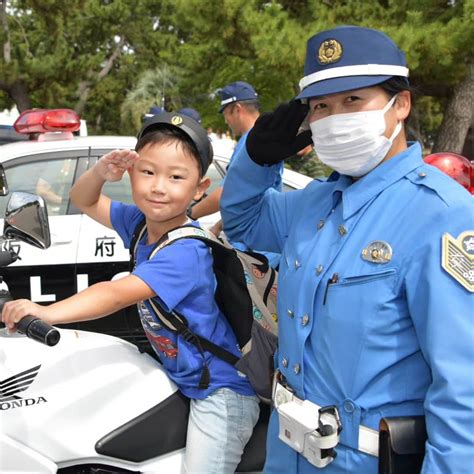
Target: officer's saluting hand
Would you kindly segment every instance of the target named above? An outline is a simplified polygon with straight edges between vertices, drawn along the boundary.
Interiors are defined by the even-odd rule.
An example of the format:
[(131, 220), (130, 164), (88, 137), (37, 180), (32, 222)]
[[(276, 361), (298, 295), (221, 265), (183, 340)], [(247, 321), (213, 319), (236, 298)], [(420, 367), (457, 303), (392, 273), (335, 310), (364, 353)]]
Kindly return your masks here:
[(312, 143), (311, 134), (309, 130), (299, 132), (301, 125), (308, 113), (308, 106), (300, 101), (295, 100), (281, 104), (272, 112), (265, 113), (258, 118), (254, 126), (250, 131), (246, 143), (247, 151), (251, 159), (256, 163), (260, 165), (273, 165), (295, 154)]

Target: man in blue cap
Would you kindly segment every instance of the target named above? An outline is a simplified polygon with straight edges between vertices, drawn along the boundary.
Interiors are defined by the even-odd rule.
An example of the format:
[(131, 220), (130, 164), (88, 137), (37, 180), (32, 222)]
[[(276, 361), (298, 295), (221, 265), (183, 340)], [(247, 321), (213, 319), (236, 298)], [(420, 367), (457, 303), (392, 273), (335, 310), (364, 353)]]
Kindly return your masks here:
[(192, 108), (191, 108), (185, 107), (187, 108), (182, 108), (177, 112), (186, 115), (190, 117), (200, 124), (201, 124), (202, 120), (200, 115), (198, 111)]
[(144, 120), (147, 120), (165, 111), (164, 110), (162, 107), (155, 105), (154, 105), (150, 107), (149, 111), (145, 114), (144, 115)]
[[(473, 473), (474, 463), (472, 443), (474, 384), (472, 374), (474, 355), (473, 299), (474, 207), (471, 195), (449, 177), (423, 162), (420, 144), (407, 142), (405, 122), (411, 111), (411, 96), (405, 55), (389, 37), (380, 31), (354, 26), (343, 26), (319, 33), (308, 40), (304, 77), (300, 82), (301, 91), (296, 99), (259, 118), (228, 172), (221, 203), (225, 234), (257, 250), (281, 252), (278, 293), (279, 343), (272, 415), (268, 432), (266, 473), (378, 473), (379, 451), (382, 455), (380, 472), (390, 472), (388, 465), (409, 466), (410, 472), (421, 469), (424, 474), (445, 473)], [(270, 188), (279, 163), (312, 142), (319, 159), (336, 171), (325, 181), (314, 180), (306, 189), (287, 193), (273, 193)], [(394, 446), (386, 442), (393, 434), (392, 416), (409, 427)], [(427, 437), (406, 437), (420, 420), (414, 416), (425, 417)], [(400, 442), (406, 453), (415, 453), (420, 445), (419, 456), (400, 456)]]
[[(257, 92), (251, 85), (243, 81), (237, 81), (227, 85), (219, 91), (221, 100), (219, 113), (222, 113), (227, 124), (236, 136), (240, 136), (231, 158), (230, 166), (234, 157), (244, 145), (248, 133), (260, 115), (260, 105)], [(191, 208), (191, 217), (195, 219), (218, 212), (220, 199), (225, 181), (225, 177), (221, 186), (217, 188), (207, 197)], [(282, 182), (283, 162), (280, 162), (279, 171), (272, 186), (277, 190), (282, 190)], [(267, 257), (271, 265), (277, 267), (279, 259), (279, 254), (267, 253)], [(211, 229), (214, 233), (219, 234), (222, 228), (222, 224), (220, 220)], [(246, 250), (247, 246), (234, 242), (233, 245), (242, 250)]]

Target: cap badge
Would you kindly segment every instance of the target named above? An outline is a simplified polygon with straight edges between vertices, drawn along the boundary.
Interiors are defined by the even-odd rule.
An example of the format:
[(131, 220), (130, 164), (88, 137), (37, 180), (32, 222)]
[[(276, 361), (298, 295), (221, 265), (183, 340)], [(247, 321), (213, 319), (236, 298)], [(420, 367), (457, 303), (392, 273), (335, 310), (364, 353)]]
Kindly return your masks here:
[(171, 123), (176, 126), (177, 126), (183, 123), (183, 121), (182, 117), (178, 116), (173, 116), (171, 119)]
[(459, 235), (457, 240), (448, 233), (443, 234), (442, 241), (442, 266), (446, 272), (450, 274), (453, 278), (470, 292), (474, 292), (474, 231), (465, 231)]
[(365, 260), (373, 263), (382, 264), (388, 263), (392, 258), (393, 253), (391, 246), (387, 242), (381, 241), (374, 241), (369, 243), (367, 247), (362, 250), (362, 258)]
[(322, 42), (319, 49), (318, 54), (318, 60), (320, 64), (324, 65), (334, 63), (340, 60), (342, 56), (342, 46), (337, 40), (333, 39), (329, 39)]

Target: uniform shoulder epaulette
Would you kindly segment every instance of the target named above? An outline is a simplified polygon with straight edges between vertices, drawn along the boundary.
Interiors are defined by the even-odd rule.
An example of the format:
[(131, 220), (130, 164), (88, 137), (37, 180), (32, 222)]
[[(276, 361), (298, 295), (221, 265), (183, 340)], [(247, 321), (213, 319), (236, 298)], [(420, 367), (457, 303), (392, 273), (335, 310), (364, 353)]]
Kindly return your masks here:
[(453, 179), (432, 166), (424, 164), (414, 170), (405, 176), (416, 185), (427, 187), (435, 192), (444, 203), (448, 206), (458, 203), (463, 200), (466, 200), (470, 198), (469, 194), (458, 184)]

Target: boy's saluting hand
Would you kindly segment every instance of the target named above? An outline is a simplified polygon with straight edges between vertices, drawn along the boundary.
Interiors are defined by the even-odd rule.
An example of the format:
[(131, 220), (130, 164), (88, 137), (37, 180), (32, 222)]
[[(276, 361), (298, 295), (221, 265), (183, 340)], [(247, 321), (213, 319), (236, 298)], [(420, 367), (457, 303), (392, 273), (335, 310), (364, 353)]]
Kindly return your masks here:
[(100, 158), (95, 166), (95, 170), (99, 175), (103, 179), (110, 182), (119, 181), (122, 179), (123, 175), (128, 169), (132, 168), (135, 163), (139, 158), (138, 153), (133, 150), (124, 149), (122, 150), (114, 150), (104, 155)]

